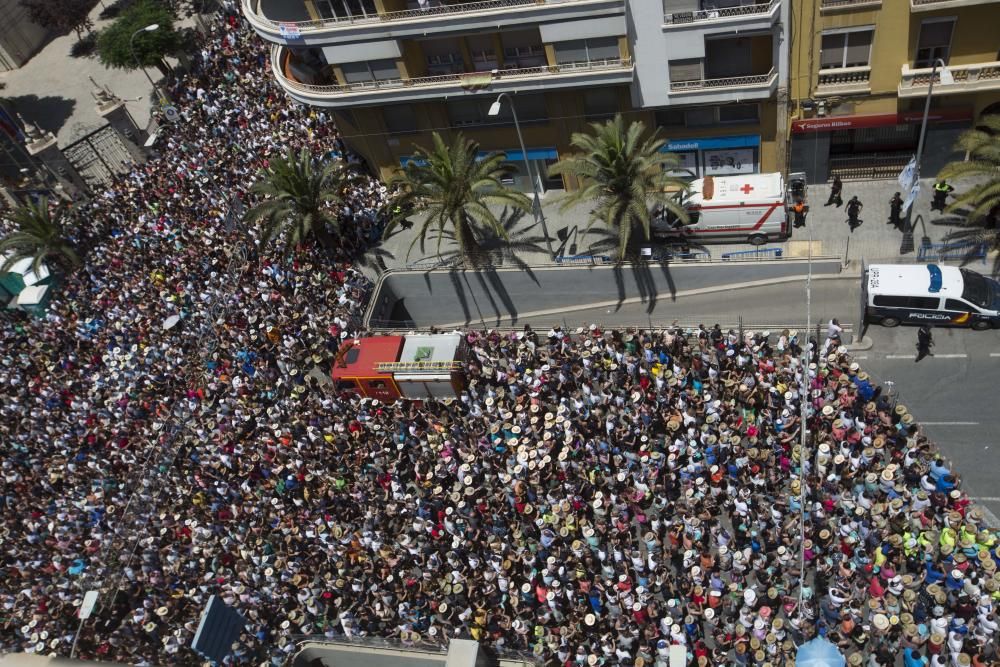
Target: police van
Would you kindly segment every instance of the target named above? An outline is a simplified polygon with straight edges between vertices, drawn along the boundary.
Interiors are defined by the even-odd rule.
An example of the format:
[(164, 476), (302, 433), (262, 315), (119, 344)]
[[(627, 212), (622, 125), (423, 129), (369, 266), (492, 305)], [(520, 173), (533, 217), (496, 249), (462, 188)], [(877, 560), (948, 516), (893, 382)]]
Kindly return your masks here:
[(964, 326), (979, 330), (1000, 327), (1000, 283), (973, 271), (957, 267), (934, 264), (874, 264), (867, 267), (862, 278), (862, 290), (865, 307), (865, 321), (892, 327), (905, 323), (938, 326)]
[(783, 176), (779, 172), (729, 176), (708, 176), (692, 181), (688, 190), (677, 194), (678, 201), (688, 212), (689, 221), (685, 224), (670, 213), (655, 215), (651, 225), (651, 231), (654, 237), (682, 238), (699, 243), (710, 241), (746, 241), (754, 245), (783, 240), (789, 237), (791, 232), (791, 220), (788, 208), (789, 194), (786, 190)]

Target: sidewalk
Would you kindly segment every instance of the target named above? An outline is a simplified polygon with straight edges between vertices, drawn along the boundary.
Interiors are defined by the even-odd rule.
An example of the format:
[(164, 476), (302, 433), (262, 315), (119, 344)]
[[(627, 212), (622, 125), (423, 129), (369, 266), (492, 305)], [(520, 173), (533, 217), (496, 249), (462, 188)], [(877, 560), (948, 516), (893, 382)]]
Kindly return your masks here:
[[(37, 124), (42, 130), (54, 132), (60, 146), (66, 146), (76, 139), (102, 126), (105, 121), (97, 112), (92, 93), (95, 89), (91, 77), (100, 85), (109, 87), (114, 94), (126, 101), (127, 109), (139, 127), (146, 127), (149, 121), (151, 106), (155, 101), (155, 95), (146, 77), (141, 70), (112, 70), (104, 67), (96, 57), (73, 58), (70, 54), (71, 47), (77, 42), (76, 32), (70, 32), (51, 41), (20, 69), (0, 73), (0, 81), (7, 85), (0, 93), (26, 121)], [(100, 20), (99, 15), (103, 9), (99, 2), (90, 15), (96, 32), (106, 27), (114, 20)], [(175, 22), (175, 30), (194, 26), (194, 19), (182, 17)], [(154, 68), (148, 68), (149, 75), (159, 83), (160, 72)]]
[[(852, 234), (849, 229), (845, 207), (824, 206), (829, 194), (827, 185), (810, 185), (808, 191), (810, 210), (805, 228), (793, 230), (792, 238), (783, 243), (767, 244), (768, 248), (781, 247), (784, 257), (807, 257), (812, 248), (812, 256), (840, 257), (845, 261), (917, 261), (917, 251), (924, 236), (929, 237), (932, 243), (941, 243), (951, 228), (940, 213), (930, 211), (932, 179), (922, 179), (922, 192), (914, 206), (911, 218), (914, 229), (913, 234), (905, 234), (888, 223), (890, 197), (900, 189), (896, 180), (845, 182), (843, 193), (845, 203), (856, 194), (864, 205), (861, 218), (865, 222)], [(542, 206), (555, 253), (566, 256), (592, 254), (592, 244), (602, 239), (599, 225), (588, 233), (583, 231), (588, 222), (586, 206), (578, 206), (565, 212), (560, 210), (561, 192), (554, 191), (544, 195)], [(412, 230), (398, 230), (382, 244), (381, 248), (394, 256), (383, 257), (388, 268), (429, 269), (441, 264), (436, 252), (436, 240), (428, 240), (425, 253), (420, 253), (419, 242), (407, 258), (407, 252), (420, 223), (416, 219)], [(517, 254), (526, 265), (538, 266), (552, 264), (542, 242), (540, 252), (522, 252)], [(707, 244), (712, 259), (718, 259), (725, 252), (753, 249), (747, 243)], [(541, 237), (541, 229), (534, 230), (534, 219), (528, 214), (521, 217), (513, 229), (517, 232)], [(443, 254), (453, 250), (454, 245), (446, 241), (441, 244)], [(612, 254), (607, 251), (600, 251), (593, 254)]]

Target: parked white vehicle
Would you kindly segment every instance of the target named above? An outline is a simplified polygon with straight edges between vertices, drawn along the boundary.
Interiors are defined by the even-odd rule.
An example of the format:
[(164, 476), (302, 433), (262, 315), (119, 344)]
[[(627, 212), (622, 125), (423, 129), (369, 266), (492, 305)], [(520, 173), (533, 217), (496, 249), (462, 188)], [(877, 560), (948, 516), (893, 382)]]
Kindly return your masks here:
[(716, 177), (710, 176), (692, 181), (689, 191), (676, 194), (689, 216), (688, 224), (684, 224), (672, 215), (657, 215), (650, 228), (654, 237), (685, 238), (697, 243), (720, 241), (744, 240), (754, 245), (787, 239), (791, 235), (792, 221), (789, 210), (790, 195), (786, 191), (784, 178), (780, 172)]

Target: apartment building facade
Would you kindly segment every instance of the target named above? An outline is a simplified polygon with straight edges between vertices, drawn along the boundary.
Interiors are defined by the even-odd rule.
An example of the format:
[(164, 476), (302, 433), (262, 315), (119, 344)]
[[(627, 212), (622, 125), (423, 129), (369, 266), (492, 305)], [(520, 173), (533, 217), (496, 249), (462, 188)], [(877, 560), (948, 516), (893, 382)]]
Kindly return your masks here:
[[(922, 172), (929, 176), (952, 157), (953, 140), (982, 114), (1000, 111), (1000, 0), (802, 0), (793, 12), (791, 61), (791, 169), (807, 172), (814, 183), (836, 176), (861, 179), (895, 176), (915, 152), (932, 73), (935, 79)], [(938, 60), (945, 65), (954, 82), (932, 70)]]
[[(242, 0), (244, 13), (260, 36), (271, 43), (272, 72), (286, 93), (302, 103), (329, 108), (347, 143), (386, 177), (412, 157), (415, 145), (429, 146), (431, 130), (449, 137), (459, 131), (478, 141), (484, 151), (504, 151), (516, 172), (510, 184), (525, 191), (531, 188), (522, 160), (531, 160), (541, 191), (576, 187), (571, 178), (549, 176), (548, 167), (570, 151), (571, 135), (615, 114), (642, 120), (669, 140), (666, 149), (679, 155), (684, 175), (749, 173), (779, 169), (781, 122), (788, 114), (777, 110), (778, 91), (788, 72), (786, 40), (781, 36), (785, 0), (495, 0), (455, 3), (431, 0)], [(499, 93), (509, 93), (522, 129), (527, 156), (519, 148), (509, 99), (504, 99), (499, 117), (487, 113)]]

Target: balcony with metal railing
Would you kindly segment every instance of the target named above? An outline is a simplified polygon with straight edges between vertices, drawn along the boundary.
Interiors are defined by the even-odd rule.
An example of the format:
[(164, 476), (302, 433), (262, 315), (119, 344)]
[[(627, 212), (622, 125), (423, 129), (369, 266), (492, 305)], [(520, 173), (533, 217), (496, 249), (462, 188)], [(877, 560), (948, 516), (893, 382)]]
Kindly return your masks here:
[(457, 73), (411, 78), (399, 78), (321, 85), (302, 83), (295, 78), (287, 64), (289, 53), (285, 47), (276, 45), (271, 49), (272, 71), (278, 82), (292, 98), (305, 104), (338, 108), (373, 106), (386, 103), (425, 100), (467, 94), (543, 90), (626, 84), (632, 81), (634, 68), (631, 59), (618, 58), (522, 68), (498, 69), (480, 72)]
[(708, 78), (670, 82), (670, 101), (676, 104), (720, 102), (734, 100), (748, 101), (768, 98), (775, 94), (777, 83), (777, 70), (773, 67), (768, 73), (751, 75), (719, 78)]
[(748, 4), (734, 7), (718, 8), (708, 8), (699, 10), (680, 12), (669, 12), (664, 14), (663, 29), (693, 27), (706, 27), (724, 24), (742, 28), (747, 27), (759, 28), (768, 26), (777, 19), (781, 0), (765, 0), (752, 4)]
[(1000, 0), (910, 0), (911, 12), (924, 12), (945, 9), (952, 9), (978, 5), (991, 4), (1000, 3)]
[(851, 67), (820, 70), (815, 95), (819, 97), (854, 94), (866, 94), (871, 92), (870, 81), (871, 69), (869, 66)]
[[(940, 95), (969, 93), (990, 90), (1000, 90), (1000, 60), (966, 65), (949, 65), (948, 69), (954, 79), (953, 83), (945, 84), (941, 82), (940, 73), (935, 74), (933, 94)], [(927, 96), (933, 70), (932, 68), (911, 69), (907, 63), (901, 67), (901, 79), (898, 89), (898, 98)]]
[(321, 45), (346, 38), (360, 38), (385, 39), (389, 31), (393, 38), (427, 34), (445, 28), (450, 31), (478, 30), (525, 23), (620, 15), (624, 14), (624, 0), (482, 0), (474, 2), (429, 4), (426, 8), (325, 18), (316, 20), (302, 20), (298, 13), (278, 15), (276, 11), (265, 6), (265, 0), (241, 0), (244, 15), (257, 33), (266, 40), (274, 43), (294, 45)]
[(879, 9), (882, 5), (882, 0), (822, 0), (820, 5), (821, 13), (844, 11), (855, 11)]

